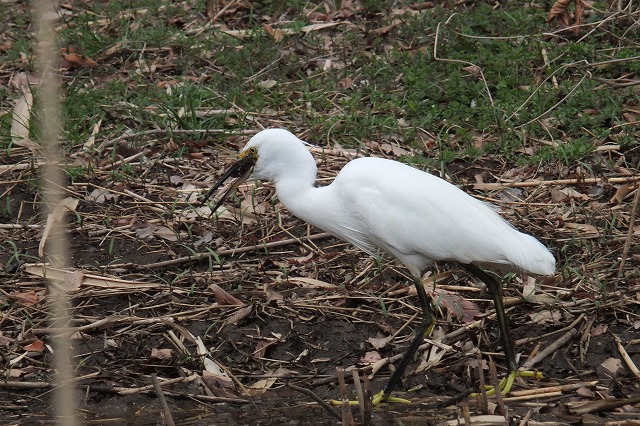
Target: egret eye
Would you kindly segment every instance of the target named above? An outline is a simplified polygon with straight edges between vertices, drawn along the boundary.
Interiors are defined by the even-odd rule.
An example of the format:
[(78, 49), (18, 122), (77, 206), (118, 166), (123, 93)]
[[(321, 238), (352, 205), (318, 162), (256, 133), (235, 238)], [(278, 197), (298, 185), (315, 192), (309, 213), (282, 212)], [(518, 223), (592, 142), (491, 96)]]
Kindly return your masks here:
[(250, 157), (252, 158), (254, 162), (258, 160), (258, 155), (257, 148), (255, 147), (251, 147), (244, 151), (240, 154), (240, 159), (244, 159), (245, 158)]

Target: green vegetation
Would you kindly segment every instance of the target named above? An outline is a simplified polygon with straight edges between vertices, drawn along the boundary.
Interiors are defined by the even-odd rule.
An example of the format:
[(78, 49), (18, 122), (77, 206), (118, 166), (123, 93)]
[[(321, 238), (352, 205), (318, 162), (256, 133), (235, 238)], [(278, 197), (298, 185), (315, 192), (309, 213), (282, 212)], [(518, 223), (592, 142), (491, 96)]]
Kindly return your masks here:
[[(621, 131), (625, 106), (639, 104), (639, 95), (632, 87), (624, 88), (601, 83), (638, 70), (638, 61), (606, 62), (632, 57), (637, 53), (624, 26), (611, 21), (578, 41), (565, 39), (563, 33), (550, 37), (545, 12), (518, 4), (495, 9), (486, 3), (454, 14), (440, 7), (418, 11), (406, 8), (403, 14), (391, 10), (392, 2), (367, 1), (366, 8), (345, 24), (317, 30), (304, 27), (313, 24), (308, 3), (296, 1), (252, 3), (239, 20), (232, 13), (219, 17), (225, 28), (215, 24), (204, 31), (194, 31), (187, 26), (205, 12), (159, 1), (137, 2), (133, 9), (124, 1), (90, 5), (61, 30), (61, 47), (97, 60), (96, 68), (73, 69), (73, 78), (65, 80), (65, 135), (70, 147), (85, 142), (97, 122), (115, 138), (124, 131), (162, 128), (170, 135), (172, 130), (221, 129), (229, 131), (253, 129), (255, 117), (278, 117), (278, 122), (296, 130), (311, 129), (314, 143), (336, 140), (344, 146), (361, 147), (363, 141), (393, 138), (423, 152), (423, 158), (410, 158), (411, 163), (443, 166), (461, 157), (475, 158), (496, 153), (518, 164), (562, 163), (568, 165), (591, 156), (597, 143), (612, 142), (627, 148), (634, 145), (637, 134)], [(269, 24), (280, 33), (277, 38), (263, 27), (266, 16), (281, 16), (281, 22)], [(14, 60), (18, 52), (29, 50), (22, 42), (3, 54), (3, 59)], [(439, 135), (436, 144), (424, 150), (424, 131)], [(174, 138), (203, 139), (202, 134), (180, 136)], [(544, 145), (524, 143), (533, 140), (553, 141)], [(592, 22), (603, 18), (595, 12), (588, 16)], [(132, 144), (144, 145), (146, 139), (131, 139)], [(229, 111), (217, 114), (198, 113), (207, 110)], [(4, 116), (1, 125), (7, 129), (11, 122)], [(433, 55), (437, 39), (437, 60)], [(223, 31), (228, 26), (240, 30)]]

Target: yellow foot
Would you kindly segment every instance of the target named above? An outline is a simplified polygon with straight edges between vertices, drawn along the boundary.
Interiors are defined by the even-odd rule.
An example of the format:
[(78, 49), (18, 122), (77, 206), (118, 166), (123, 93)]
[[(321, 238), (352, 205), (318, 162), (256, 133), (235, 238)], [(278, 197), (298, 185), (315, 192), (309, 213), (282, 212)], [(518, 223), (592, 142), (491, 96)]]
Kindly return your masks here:
[[(499, 388), (502, 394), (505, 395), (510, 392), (516, 377), (530, 377), (539, 379), (544, 377), (541, 373), (533, 371), (526, 370), (522, 371), (513, 371), (509, 373), (506, 377), (501, 380), (499, 384)], [(486, 386), (486, 394), (491, 395), (495, 394), (496, 390), (493, 386)], [(478, 395), (475, 393), (470, 396)]]
[[(394, 397), (384, 394), (382, 390), (372, 398), (372, 405), (375, 406), (381, 403), (396, 403), (411, 404), (411, 401), (406, 399)], [(331, 400), (331, 405), (341, 405), (344, 403), (340, 400)], [(348, 400), (349, 405), (359, 405), (359, 401)]]
[(372, 399), (372, 404), (375, 406), (381, 403), (396, 403), (411, 404), (411, 400), (401, 398), (393, 397), (389, 395), (384, 396), (386, 395), (381, 390), (379, 393), (375, 395)]

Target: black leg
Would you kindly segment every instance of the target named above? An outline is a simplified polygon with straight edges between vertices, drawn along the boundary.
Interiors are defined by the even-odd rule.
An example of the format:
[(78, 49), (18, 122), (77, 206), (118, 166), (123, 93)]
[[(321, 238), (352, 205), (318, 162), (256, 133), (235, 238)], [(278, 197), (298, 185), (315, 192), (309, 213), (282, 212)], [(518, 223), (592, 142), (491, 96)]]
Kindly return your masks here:
[(502, 286), (496, 279), (475, 265), (469, 264), (463, 264), (464, 268), (473, 275), (481, 280), (486, 284), (494, 302), (498, 323), (502, 339), (504, 352), (506, 357), (508, 373), (516, 372), (518, 367), (516, 362), (514, 345), (507, 320), (504, 307)]
[(421, 278), (417, 277), (413, 277), (420, 305), (421, 305), (423, 316), (421, 323), (413, 339), (402, 358), (400, 362), (392, 374), (384, 388), (382, 400), (386, 400), (389, 396), (401, 378), (402, 374), (406, 368), (424, 339), (430, 334), (435, 323), (435, 321), (431, 306), (424, 289)]

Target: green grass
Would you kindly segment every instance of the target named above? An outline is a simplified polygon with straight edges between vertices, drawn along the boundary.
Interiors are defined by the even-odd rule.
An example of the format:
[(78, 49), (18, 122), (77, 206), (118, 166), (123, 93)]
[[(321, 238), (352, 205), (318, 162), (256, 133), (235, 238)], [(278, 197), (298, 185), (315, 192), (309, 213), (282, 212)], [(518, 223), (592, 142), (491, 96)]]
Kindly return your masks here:
[[(638, 131), (622, 132), (612, 130), (624, 122), (623, 106), (640, 104), (640, 95), (633, 89), (603, 85), (601, 81), (639, 70), (638, 60), (588, 68), (584, 63), (636, 56), (637, 41), (624, 25), (612, 21), (579, 42), (544, 36), (551, 28), (545, 21), (545, 12), (515, 4), (498, 8), (482, 3), (451, 17), (451, 11), (438, 7), (419, 14), (395, 15), (400, 23), (384, 35), (374, 31), (393, 22), (389, 11), (394, 2), (372, 1), (347, 25), (305, 34), (300, 29), (311, 23), (302, 1), (250, 3), (251, 10), (239, 10), (242, 20), (231, 14), (219, 19), (230, 28), (244, 30), (243, 40), (212, 29), (195, 33), (186, 31), (185, 25), (206, 14), (202, 4), (191, 10), (154, 0), (142, 2), (109, 2), (105, 5), (91, 4), (61, 31), (61, 45), (98, 60), (97, 68), (76, 70), (65, 81), (65, 133), (69, 149), (85, 142), (97, 120), (103, 120), (102, 128), (114, 137), (129, 129), (226, 129), (230, 131), (256, 128), (248, 118), (272, 113), (294, 130), (311, 129), (315, 143), (334, 138), (346, 146), (359, 146), (365, 141), (392, 137), (417, 149), (424, 149), (416, 134), (423, 129), (438, 135), (445, 142), (424, 153), (426, 159), (412, 158), (414, 164), (434, 162), (445, 165), (462, 156), (470, 159), (496, 153), (517, 164), (561, 163), (569, 165), (593, 155), (594, 142), (614, 139), (626, 149), (635, 146)], [(273, 26), (294, 31), (277, 43), (262, 29), (263, 16), (282, 16), (284, 23)], [(558, 146), (542, 146), (532, 155), (522, 155), (523, 137), (556, 141)], [(225, 115), (200, 118), (196, 115), (197, 108), (232, 109), (239, 112), (232, 120)], [(10, 60), (20, 51), (32, 50), (21, 41), (1, 56)], [(483, 70), (486, 83), (468, 68), (471, 63)], [(474, 137), (480, 133), (486, 141), (479, 149), (474, 144)], [(438, 61), (432, 55), (439, 24), (438, 43)], [(169, 90), (160, 83), (173, 79), (179, 82)], [(3, 114), (0, 124), (7, 129), (11, 121)], [(604, 18), (593, 12), (588, 19), (595, 21)], [(332, 68), (323, 69), (326, 59), (331, 58)], [(156, 69), (146, 71), (141, 63)], [(144, 144), (143, 139), (131, 143)], [(115, 53), (107, 54), (116, 45)]]

